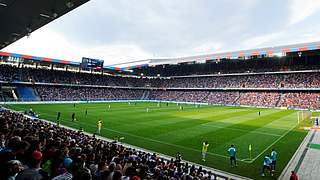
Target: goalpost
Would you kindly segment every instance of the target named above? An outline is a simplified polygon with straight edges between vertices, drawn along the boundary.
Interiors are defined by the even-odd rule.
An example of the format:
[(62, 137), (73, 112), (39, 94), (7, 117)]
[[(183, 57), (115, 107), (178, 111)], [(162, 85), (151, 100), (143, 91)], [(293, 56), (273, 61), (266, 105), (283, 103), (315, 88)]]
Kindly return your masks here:
[(301, 121), (307, 120), (312, 121), (312, 115), (311, 111), (306, 111), (308, 110), (304, 111), (299, 111), (298, 114), (298, 123), (303, 122)]

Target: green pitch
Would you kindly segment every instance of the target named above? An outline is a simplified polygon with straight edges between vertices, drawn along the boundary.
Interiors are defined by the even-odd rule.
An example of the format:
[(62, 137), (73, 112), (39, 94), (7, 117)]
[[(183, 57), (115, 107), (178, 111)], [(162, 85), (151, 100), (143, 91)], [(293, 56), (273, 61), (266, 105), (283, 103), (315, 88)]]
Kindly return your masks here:
[[(44, 119), (52, 121), (56, 120), (57, 112), (61, 111), (61, 124), (78, 129), (82, 126), (86, 132), (95, 133), (97, 121), (101, 118), (104, 124), (100, 135), (110, 138), (117, 137), (125, 137), (123, 142), (137, 146), (174, 157), (178, 151), (182, 153), (183, 159), (207, 166), (248, 177), (256, 179), (261, 179), (260, 174), (265, 154), (270, 154), (272, 148), (276, 149), (278, 153), (277, 167), (274, 179), (279, 175), (294, 153), (307, 133), (306, 131), (300, 129), (303, 123), (297, 124), (297, 111), (289, 110), (247, 108), (218, 106), (203, 106), (198, 108), (192, 105), (183, 105), (183, 111), (175, 103), (168, 106), (163, 102), (159, 108), (157, 103), (137, 103), (137, 105), (125, 103), (94, 103), (90, 104), (76, 104), (75, 108), (70, 104), (38, 105), (15, 105), (10, 107), (20, 111), (29, 109), (30, 107)], [(237, 152), (238, 167), (230, 167), (227, 150), (231, 144), (235, 144)], [(206, 162), (201, 162), (201, 150), (203, 141), (208, 141), (210, 145)], [(76, 115), (76, 121), (71, 123), (71, 115), (74, 111)], [(248, 147), (252, 143), (252, 152), (250, 158)], [(87, 118), (85, 115), (86, 108), (88, 112)], [(261, 110), (261, 116), (257, 113)], [(265, 176), (263, 179), (271, 178)]]

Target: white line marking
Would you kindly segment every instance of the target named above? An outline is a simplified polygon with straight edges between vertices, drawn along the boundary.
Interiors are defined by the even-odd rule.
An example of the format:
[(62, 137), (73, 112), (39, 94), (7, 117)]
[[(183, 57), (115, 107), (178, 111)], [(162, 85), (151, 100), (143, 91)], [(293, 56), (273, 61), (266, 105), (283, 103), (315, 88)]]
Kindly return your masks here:
[[(107, 128), (101, 128), (104, 129), (118, 133), (128, 135), (130, 136), (155, 142), (162, 144), (163, 144), (180, 148), (193, 151), (195, 152), (199, 152), (200, 155), (201, 151), (196, 149), (183, 146), (169, 143), (145, 137), (129, 133), (115, 130)], [(282, 135), (275, 141), (266, 148), (263, 151), (250, 161), (247, 160), (249, 159), (237, 159), (240, 161), (246, 163), (251, 163), (255, 161), (258, 158), (267, 150), (275, 144), (280, 140), (286, 135), (294, 129), (297, 125), (296, 125), (287, 131)], [(229, 156), (227, 156), (215, 153), (208, 152), (207, 154), (209, 154), (215, 156), (222, 157), (228, 159), (229, 159)], [(53, 115), (46, 113), (42, 113), (40, 114), (45, 114), (49, 116), (55, 117), (55, 115)], [(95, 127), (95, 125), (85, 124), (87, 126)], [(73, 123), (71, 122), (70, 122), (66, 121), (67, 124)], [(82, 124), (80, 121), (79, 124)]]
[(212, 125), (204, 124), (200, 124), (203, 126), (214, 127), (218, 128), (222, 128), (234, 130), (244, 132), (258, 134), (267, 135), (271, 136), (280, 137), (281, 135), (276, 134), (268, 133), (257, 131), (253, 130), (255, 131), (246, 130), (237, 128), (234, 128), (226, 126), (225, 127), (223, 126)]
[(296, 128), (298, 124), (294, 126), (285, 133), (282, 135), (275, 141), (266, 148), (259, 154), (253, 159), (249, 162), (252, 163), (253, 162), (257, 159), (270, 148), (285, 136), (295, 128)]

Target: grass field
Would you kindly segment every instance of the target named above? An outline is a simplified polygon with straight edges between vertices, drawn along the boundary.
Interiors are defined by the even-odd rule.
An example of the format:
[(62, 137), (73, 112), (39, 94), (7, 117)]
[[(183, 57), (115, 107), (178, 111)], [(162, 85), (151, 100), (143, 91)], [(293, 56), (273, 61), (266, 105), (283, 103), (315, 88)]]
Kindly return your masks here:
[[(21, 111), (31, 108), (44, 119), (55, 121), (58, 111), (62, 112), (61, 119), (61, 124), (78, 129), (81, 125), (86, 132), (96, 132), (96, 124), (99, 118), (102, 118), (104, 123), (101, 134), (106, 137), (111, 138), (115, 136), (125, 136), (123, 142), (168, 155), (173, 156), (179, 151), (183, 154), (183, 159), (207, 166), (248, 177), (256, 179), (275, 179), (281, 172), (296, 150), (307, 133), (299, 128), (302, 124), (297, 125), (297, 111), (289, 110), (247, 108), (237, 107), (213, 106), (204, 106), (197, 108), (191, 105), (183, 105), (184, 109), (180, 110), (176, 104), (162, 104), (160, 108), (156, 103), (137, 103), (137, 105), (125, 103), (98, 103), (94, 104), (77, 104), (74, 109), (73, 104), (29, 105), (13, 105), (10, 107)], [(272, 178), (268, 177), (260, 178), (260, 173), (264, 155), (271, 152), (272, 147), (277, 150), (278, 156), (276, 176)], [(231, 143), (236, 147), (237, 153), (238, 167), (232, 168), (229, 163), (229, 159), (227, 151)], [(209, 151), (206, 163), (201, 161), (201, 154), (202, 142), (206, 140), (210, 142)], [(77, 122), (71, 122), (71, 114), (75, 111)], [(252, 144), (252, 157), (250, 160), (248, 148), (249, 144)], [(85, 109), (88, 109), (88, 116), (85, 118)], [(148, 106), (150, 112), (145, 112)], [(261, 110), (261, 116), (257, 115)], [(107, 107), (111, 105), (110, 109)]]

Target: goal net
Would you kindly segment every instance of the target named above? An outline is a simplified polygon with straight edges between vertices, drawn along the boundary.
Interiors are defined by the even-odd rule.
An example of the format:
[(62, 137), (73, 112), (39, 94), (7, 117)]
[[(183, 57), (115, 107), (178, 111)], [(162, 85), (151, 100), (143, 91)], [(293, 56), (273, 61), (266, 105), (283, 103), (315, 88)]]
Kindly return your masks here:
[(311, 111), (299, 111), (298, 114), (298, 123), (299, 123), (306, 120), (311, 122), (309, 123), (312, 123), (312, 116), (310, 115), (312, 115)]

